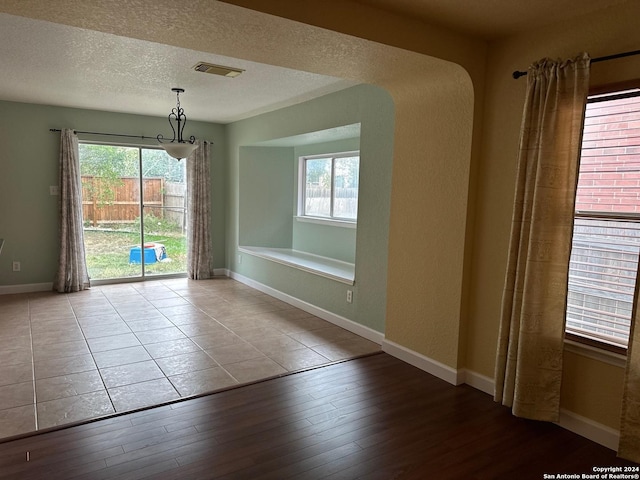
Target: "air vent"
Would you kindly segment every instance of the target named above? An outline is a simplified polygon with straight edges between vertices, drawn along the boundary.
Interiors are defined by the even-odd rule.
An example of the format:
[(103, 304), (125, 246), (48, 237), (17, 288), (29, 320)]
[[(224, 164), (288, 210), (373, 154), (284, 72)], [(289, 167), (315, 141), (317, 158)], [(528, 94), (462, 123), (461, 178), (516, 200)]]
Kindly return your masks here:
[(194, 70), (200, 72), (218, 75), (232, 78), (240, 75), (245, 70), (236, 68), (218, 65), (211, 64), (203, 62), (200, 62), (194, 66)]

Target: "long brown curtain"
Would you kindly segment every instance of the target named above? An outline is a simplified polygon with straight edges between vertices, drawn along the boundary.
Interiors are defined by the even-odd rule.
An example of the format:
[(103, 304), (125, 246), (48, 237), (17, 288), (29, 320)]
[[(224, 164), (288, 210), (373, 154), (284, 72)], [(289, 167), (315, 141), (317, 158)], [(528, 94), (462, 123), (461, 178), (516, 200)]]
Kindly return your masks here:
[(495, 400), (511, 408), (514, 415), (537, 420), (558, 421), (559, 409), (566, 300), (578, 167), (584, 115), (589, 82), (590, 59), (586, 53), (574, 59), (564, 61), (540, 60), (529, 68), (517, 167), (516, 199), (513, 211), (508, 265), (504, 288), (495, 375), (496, 383)]
[(61, 293), (75, 292), (89, 288), (90, 284), (85, 256), (83, 229), (82, 191), (79, 160), (78, 139), (73, 130), (65, 129), (61, 131), (59, 165), (59, 230), (60, 248), (58, 268), (53, 287), (57, 291)]
[(640, 288), (636, 280), (636, 287), (634, 312), (627, 352), (627, 363), (624, 384), (619, 445), (618, 450), (618, 456), (640, 463), (640, 328), (638, 328), (638, 312), (640, 308)]
[(198, 148), (186, 159), (187, 177), (187, 242), (188, 246), (187, 259), (187, 269), (188, 277), (195, 280), (212, 278), (214, 274), (211, 235), (210, 229), (211, 221), (210, 162), (211, 164), (210, 143), (198, 140)]

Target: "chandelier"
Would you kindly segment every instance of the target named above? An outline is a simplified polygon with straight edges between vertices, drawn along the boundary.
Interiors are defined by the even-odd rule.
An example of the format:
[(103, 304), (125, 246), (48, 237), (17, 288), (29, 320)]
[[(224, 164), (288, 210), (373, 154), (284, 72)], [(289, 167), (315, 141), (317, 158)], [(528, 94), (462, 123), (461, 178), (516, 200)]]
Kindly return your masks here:
[(185, 90), (181, 88), (172, 88), (171, 91), (176, 92), (177, 100), (177, 105), (168, 116), (168, 120), (173, 132), (173, 137), (171, 141), (166, 143), (163, 142), (164, 138), (162, 134), (158, 134), (157, 138), (160, 147), (164, 149), (170, 156), (179, 160), (188, 157), (197, 147), (194, 136), (190, 136), (188, 140), (183, 140), (183, 131), (186, 124), (186, 115), (180, 105), (180, 101), (179, 97), (180, 93), (184, 93)]

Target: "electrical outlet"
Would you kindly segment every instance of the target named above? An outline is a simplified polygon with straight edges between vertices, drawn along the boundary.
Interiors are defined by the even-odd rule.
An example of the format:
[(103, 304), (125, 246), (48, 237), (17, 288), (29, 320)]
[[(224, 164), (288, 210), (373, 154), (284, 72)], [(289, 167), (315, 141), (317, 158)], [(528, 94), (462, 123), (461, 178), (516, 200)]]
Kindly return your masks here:
[(49, 186), (49, 191), (50, 195), (55, 196), (55, 195), (59, 195), (59, 188), (56, 184), (55, 186)]
[(242, 264), (242, 255), (240, 254), (238, 254), (238, 263), (239, 265)]
[(19, 261), (13, 261), (12, 266), (13, 271), (15, 272), (19, 272), (21, 269), (21, 265)]
[(347, 303), (352, 303), (353, 299), (353, 294), (352, 290), (347, 290), (346, 299)]

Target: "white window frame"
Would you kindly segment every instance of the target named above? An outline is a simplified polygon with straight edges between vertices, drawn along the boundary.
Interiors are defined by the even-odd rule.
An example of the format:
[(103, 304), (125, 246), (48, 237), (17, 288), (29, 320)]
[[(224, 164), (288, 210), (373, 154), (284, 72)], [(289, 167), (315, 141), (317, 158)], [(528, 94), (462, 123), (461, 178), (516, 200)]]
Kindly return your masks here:
[[(334, 202), (334, 186), (335, 164), (336, 159), (352, 157), (357, 156), (360, 163), (360, 150), (334, 153), (300, 156), (298, 167), (298, 196), (296, 221), (298, 221), (350, 228), (357, 228), (357, 217), (355, 219), (333, 216)], [(305, 213), (306, 209), (306, 161), (316, 159), (331, 159), (331, 181), (330, 216), (321, 216), (309, 215)], [(359, 186), (358, 188), (358, 197), (359, 195)]]

